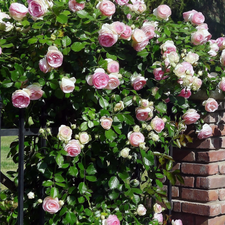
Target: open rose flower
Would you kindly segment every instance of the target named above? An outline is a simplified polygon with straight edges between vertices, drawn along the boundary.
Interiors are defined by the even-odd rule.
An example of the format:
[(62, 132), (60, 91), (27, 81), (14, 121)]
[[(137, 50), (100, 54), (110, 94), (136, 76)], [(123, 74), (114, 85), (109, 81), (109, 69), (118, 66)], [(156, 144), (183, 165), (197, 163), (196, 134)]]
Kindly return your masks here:
[(162, 120), (164, 119), (162, 119), (157, 116), (153, 118), (151, 122), (151, 127), (158, 133), (159, 133), (163, 130), (165, 126), (165, 122)]
[(21, 108), (27, 108), (30, 103), (30, 94), (31, 94), (29, 90), (28, 89), (25, 89), (21, 90), (16, 90), (12, 95), (12, 103), (14, 107)]
[(70, 78), (66, 77), (63, 77), (61, 81), (59, 82), (61, 90), (65, 93), (69, 93), (73, 92), (74, 88), (75, 88), (75, 84), (76, 80), (74, 77)]
[(223, 50), (220, 57), (220, 62), (222, 66), (225, 66), (225, 50)]
[(106, 220), (104, 225), (120, 225), (120, 222), (116, 215), (109, 215), (107, 219)]
[(155, 203), (153, 207), (155, 213), (160, 213), (164, 210), (166, 209), (164, 208), (160, 205), (157, 203)]
[(81, 144), (86, 144), (90, 141), (90, 137), (87, 132), (83, 132), (79, 133), (79, 140)]
[(147, 38), (150, 39), (154, 38), (156, 34), (155, 33), (155, 26), (150, 22), (144, 22), (141, 28), (141, 30), (143, 30)]
[(67, 142), (71, 139), (72, 133), (72, 131), (70, 127), (63, 125), (62, 124), (59, 128), (58, 132), (58, 136), (59, 140)]
[(165, 20), (168, 20), (172, 13), (170, 7), (167, 5), (160, 5), (155, 9), (154, 8), (153, 13), (157, 18)]
[(116, 21), (112, 23), (111, 26), (112, 31), (116, 33), (120, 36), (126, 29), (126, 25), (122, 22)]
[(128, 135), (129, 142), (132, 146), (136, 147), (140, 146), (138, 145), (142, 143), (145, 141), (145, 138), (143, 134), (139, 132), (129, 132)]
[(119, 103), (117, 103), (114, 107), (114, 111), (116, 111), (114, 112), (119, 111), (124, 109), (124, 105), (123, 101), (119, 101)]
[(216, 100), (212, 98), (209, 98), (201, 104), (204, 106), (205, 106), (205, 110), (208, 112), (215, 112), (218, 108), (218, 104)]
[(132, 40), (135, 42), (140, 43), (146, 40), (147, 39), (148, 39), (144, 31), (140, 29), (136, 28), (133, 32), (132, 36)]
[(139, 107), (135, 109), (136, 117), (139, 121), (146, 121), (150, 120), (153, 116), (153, 107)]
[(185, 89), (182, 89), (179, 95), (177, 95), (183, 97), (187, 99), (191, 96), (191, 92), (190, 89), (189, 89), (183, 88)]
[(25, 5), (18, 3), (12, 3), (9, 8), (9, 13), (12, 18), (18, 21), (21, 21), (25, 16), (26, 18), (27, 12), (28, 14), (28, 9)]
[(126, 5), (128, 4), (129, 0), (115, 0), (116, 3), (121, 6)]
[(107, 86), (106, 85), (105, 89), (112, 90), (116, 88), (120, 85), (120, 80), (119, 82), (118, 75), (120, 74), (112, 73), (108, 75), (109, 79)]
[(137, 210), (137, 214), (140, 216), (144, 216), (145, 215), (147, 210), (146, 209), (143, 204), (139, 204)]
[(100, 121), (101, 125), (104, 129), (109, 130), (110, 129), (112, 125), (113, 119), (109, 117), (104, 116), (102, 117), (101, 117)]
[(46, 59), (46, 57), (42, 59), (39, 61), (39, 67), (42, 72), (45, 73), (49, 72), (52, 68), (48, 63)]
[(28, 11), (31, 16), (35, 19), (41, 17), (46, 13), (49, 6), (46, 2), (47, 1), (41, 0), (31, 0), (33, 1), (29, 1), (28, 7)]
[(191, 34), (191, 42), (195, 45), (200, 45), (205, 43), (210, 39), (212, 35), (208, 32), (209, 31), (205, 29), (201, 29), (199, 30), (198, 30), (195, 32)]
[(146, 77), (145, 79), (140, 73), (139, 75), (135, 75), (131, 76), (131, 84), (136, 91), (141, 90), (145, 85), (147, 81)]
[(190, 21), (192, 17), (196, 12), (197, 14), (197, 11), (196, 10), (193, 10), (189, 11), (183, 13), (183, 17), (185, 21), (185, 22)]
[(132, 47), (138, 52), (142, 51), (144, 48), (145, 50), (145, 48), (149, 43), (149, 39), (147, 39), (141, 42), (138, 42), (132, 41)]
[(206, 124), (204, 124), (202, 128), (198, 133), (198, 137), (199, 139), (203, 139), (207, 138), (211, 136), (213, 131), (212, 132), (212, 127), (211, 129), (210, 125)]
[(48, 51), (46, 55), (46, 58), (47, 62), (49, 65), (50, 66), (54, 68), (57, 68), (61, 66), (63, 62), (63, 54), (59, 51), (57, 47), (53, 46), (50, 46), (48, 49)]
[(218, 86), (220, 90), (225, 91), (225, 77), (222, 77), (221, 81), (219, 82)]
[(108, 84), (109, 80), (109, 76), (107, 75), (103, 69), (99, 68), (100, 69), (96, 69), (95, 72), (92, 77), (92, 83), (96, 89), (101, 89), (105, 88)]
[(99, 2), (96, 7), (97, 8), (99, 9), (102, 14), (102, 15), (110, 17), (115, 13), (116, 9), (115, 4), (112, 2), (108, 0), (104, 0), (100, 2)]
[(30, 95), (30, 100), (37, 100), (41, 98), (43, 94), (44, 93), (40, 84), (36, 83), (33, 84), (28, 86), (25, 88), (29, 90), (31, 94)]
[(216, 42), (220, 50), (221, 50), (225, 49), (225, 37), (220, 37), (216, 39)]
[(13, 24), (7, 21), (8, 22), (3, 21), (3, 19), (10, 19), (10, 16), (7, 14), (3, 12), (0, 12), (0, 30), (5, 30), (3, 31), (9, 32), (14, 27)]
[(199, 59), (199, 55), (190, 51), (191, 52), (188, 52), (186, 56), (184, 58), (185, 61), (191, 63), (189, 64), (193, 64), (196, 63)]
[(130, 26), (126, 25), (125, 26), (125, 30), (121, 33), (120, 38), (121, 39), (128, 40), (128, 42), (131, 38), (132, 34), (132, 30)]
[(71, 140), (70, 140), (66, 146), (65, 145), (64, 149), (67, 153), (67, 155), (71, 157), (75, 157), (81, 153), (81, 146), (79, 141), (77, 140), (73, 140), (75, 139)]
[(193, 91), (196, 91), (200, 89), (202, 84), (202, 80), (201, 79), (197, 77), (193, 77), (193, 80), (191, 88)]
[(153, 217), (153, 219), (157, 220), (159, 224), (163, 224), (163, 217), (162, 213), (155, 213)]
[(119, 63), (116, 61), (110, 59), (106, 59), (108, 63), (107, 66), (107, 72), (110, 73), (119, 73)]
[(113, 32), (110, 25), (108, 24), (103, 24), (101, 29), (99, 30), (99, 34), (98, 41), (99, 39), (99, 44), (104, 47), (110, 47), (114, 45), (117, 41), (119, 37), (119, 35), (118, 34)]
[(183, 225), (182, 221), (179, 219), (177, 220), (172, 220), (172, 225)]
[(79, 3), (75, 1), (77, 0), (69, 0), (68, 7), (69, 5), (69, 9), (73, 12), (76, 12), (84, 9), (85, 5), (85, 3)]
[(204, 23), (205, 19), (204, 15), (200, 12), (198, 12), (194, 13), (191, 17), (190, 20), (193, 25), (199, 25)]
[(184, 115), (182, 117), (184, 121), (185, 124), (187, 125), (194, 124), (200, 117), (200, 116), (195, 109), (188, 109)]
[(176, 46), (175, 46), (173, 41), (169, 40), (168, 40), (160, 46), (161, 52), (164, 56), (165, 55), (171, 52), (176, 52)]
[(43, 202), (42, 206), (43, 210), (51, 214), (54, 214), (58, 212), (61, 208), (61, 206), (60, 206), (58, 198), (46, 197)]

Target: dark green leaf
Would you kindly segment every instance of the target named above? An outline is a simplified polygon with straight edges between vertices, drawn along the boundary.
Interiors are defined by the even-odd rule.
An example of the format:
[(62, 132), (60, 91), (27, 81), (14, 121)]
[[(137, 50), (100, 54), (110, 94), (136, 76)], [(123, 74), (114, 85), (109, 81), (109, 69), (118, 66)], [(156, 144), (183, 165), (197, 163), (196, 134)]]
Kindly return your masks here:
[(120, 183), (119, 182), (118, 178), (115, 176), (113, 176), (113, 178), (112, 176), (108, 182), (108, 184), (111, 190), (112, 189), (118, 188)]

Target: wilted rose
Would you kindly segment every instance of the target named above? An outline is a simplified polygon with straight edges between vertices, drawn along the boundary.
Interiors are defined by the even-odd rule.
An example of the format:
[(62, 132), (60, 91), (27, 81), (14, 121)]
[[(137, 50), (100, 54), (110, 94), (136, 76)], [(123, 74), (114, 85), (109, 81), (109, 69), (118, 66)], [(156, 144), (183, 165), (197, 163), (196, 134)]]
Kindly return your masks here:
[(195, 123), (200, 117), (200, 116), (195, 109), (188, 109), (184, 115), (182, 116), (182, 120), (183, 119), (185, 124), (188, 125)]
[(76, 2), (76, 0), (69, 0), (68, 7), (69, 5), (69, 9), (73, 12), (76, 12), (84, 9), (85, 5), (85, 2), (81, 3)]
[(132, 146), (137, 147), (139, 146), (139, 144), (144, 142), (145, 140), (145, 138), (143, 134), (139, 132), (129, 132), (128, 135), (129, 142)]
[(47, 51), (46, 58), (47, 62), (49, 65), (50, 66), (54, 68), (57, 68), (61, 66), (63, 62), (63, 55), (58, 49), (56, 46), (50, 46), (48, 49), (48, 53)]
[(30, 96), (30, 100), (37, 100), (41, 98), (43, 94), (44, 93), (40, 84), (36, 83), (33, 84), (28, 86), (25, 88), (29, 90), (31, 94)]
[(24, 108), (28, 107), (28, 106), (30, 103), (30, 94), (31, 94), (29, 90), (28, 89), (25, 89), (21, 90), (16, 90), (12, 95), (12, 103), (14, 107), (20, 108)]
[(43, 202), (42, 206), (43, 210), (51, 214), (57, 213), (61, 208), (60, 204), (59, 203), (58, 198), (46, 197)]
[(70, 140), (64, 148), (64, 149), (67, 153), (67, 155), (71, 157), (75, 157), (81, 153), (81, 146), (79, 141), (77, 140), (73, 140), (75, 139), (71, 140)]
[(211, 129), (210, 125), (206, 124), (204, 124), (202, 128), (198, 133), (198, 137), (199, 139), (203, 139), (207, 138), (211, 136), (213, 131), (212, 132), (212, 127)]
[(147, 210), (146, 209), (143, 204), (139, 204), (137, 210), (137, 214), (140, 216), (144, 216), (145, 215)]
[(64, 141), (66, 142), (70, 140), (72, 135), (72, 131), (70, 127), (63, 125), (62, 124), (59, 128), (58, 135), (59, 140)]
[(25, 16), (26, 18), (27, 12), (28, 14), (28, 9), (25, 5), (18, 3), (12, 3), (9, 8), (9, 13), (12, 18), (18, 21), (21, 21)]
[(113, 120), (112, 119), (112, 118), (104, 116), (103, 117), (102, 116), (100, 120), (101, 124), (101, 125), (104, 129), (109, 130), (111, 128)]
[(216, 100), (212, 98), (209, 98), (201, 104), (204, 106), (205, 106), (205, 110), (208, 112), (213, 112), (217, 110), (218, 108), (218, 104)]
[(75, 88), (75, 84), (76, 80), (74, 77), (70, 78), (66, 77), (63, 77), (61, 81), (59, 82), (61, 90), (65, 93), (69, 93), (73, 92), (74, 88)]

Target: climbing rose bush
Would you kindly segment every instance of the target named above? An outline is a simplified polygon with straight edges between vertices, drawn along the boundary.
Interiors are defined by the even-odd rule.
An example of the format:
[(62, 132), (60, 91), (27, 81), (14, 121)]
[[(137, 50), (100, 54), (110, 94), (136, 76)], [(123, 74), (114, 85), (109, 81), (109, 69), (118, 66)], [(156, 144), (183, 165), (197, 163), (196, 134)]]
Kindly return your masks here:
[[(173, 159), (169, 154), (170, 146), (182, 147), (197, 139), (204, 139), (213, 136), (213, 131), (209, 124), (203, 124), (202, 118), (208, 113), (216, 111), (220, 107), (218, 101), (224, 98), (224, 90), (225, 40), (223, 36), (213, 40), (203, 14), (193, 9), (183, 13), (184, 20), (176, 23), (171, 19), (172, 11), (170, 6), (163, 4), (151, 11), (148, 1), (107, 0), (99, 1), (64, 0), (60, 1), (40, 0), (30, 0), (5, 4), (0, 15), (0, 29), (1, 35), (0, 44), (1, 54), (0, 69), (1, 73), (0, 93), (3, 104), (3, 127), (18, 127), (18, 113), (23, 112), (25, 116), (25, 128), (40, 128), (38, 137), (26, 136), (25, 141), (25, 167), (24, 224), (37, 224), (40, 208), (44, 210), (45, 222), (51, 224), (163, 224), (169, 218), (163, 208), (171, 208), (166, 192), (162, 190), (163, 185), (162, 178), (166, 177), (173, 185), (177, 180), (183, 182), (178, 170), (172, 171)], [(9, 155), (18, 164), (18, 141), (11, 144)], [(17, 193), (13, 190), (8, 193), (3, 201), (7, 203), (17, 200)], [(16, 210), (1, 219), (16, 224)], [(17, 184), (18, 172), (10, 172), (11, 179)], [(190, 126), (195, 131), (189, 136), (187, 130)], [(173, 220), (172, 224), (183, 224), (180, 220)]]

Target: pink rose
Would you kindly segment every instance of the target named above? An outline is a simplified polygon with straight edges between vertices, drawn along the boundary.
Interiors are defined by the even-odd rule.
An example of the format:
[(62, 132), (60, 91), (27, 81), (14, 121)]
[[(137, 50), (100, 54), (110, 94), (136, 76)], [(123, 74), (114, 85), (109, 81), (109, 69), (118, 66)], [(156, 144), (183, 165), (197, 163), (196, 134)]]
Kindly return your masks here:
[(225, 49), (225, 37), (221, 37), (216, 39), (216, 43), (218, 44), (220, 50), (221, 50)]
[(199, 25), (204, 23), (205, 19), (204, 15), (200, 12), (197, 12), (193, 14), (191, 18), (191, 23), (194, 25)]
[(126, 25), (124, 23), (117, 21), (115, 23), (114, 21), (111, 25), (111, 27), (112, 31), (116, 33), (120, 36), (126, 29)]
[(225, 66), (225, 49), (223, 50), (222, 51), (220, 58), (220, 62), (222, 66)]
[(65, 145), (64, 149), (67, 153), (67, 155), (71, 157), (75, 157), (81, 153), (81, 146), (79, 141), (77, 140), (73, 140), (75, 139), (71, 140), (70, 140), (66, 146)]
[(143, 76), (139, 74), (137, 77), (136, 75), (131, 77), (131, 84), (133, 88), (137, 91), (140, 90), (145, 86), (147, 79), (143, 77)]
[(188, 109), (184, 115), (182, 116), (182, 120), (183, 119), (185, 124), (187, 125), (194, 124), (200, 117), (200, 116), (195, 109)]
[(158, 133), (159, 133), (163, 130), (165, 126), (165, 122), (160, 118), (157, 116), (155, 117), (153, 118), (155, 119), (152, 119), (150, 124), (153, 129)]
[(101, 69), (97, 69), (96, 71), (95, 69), (95, 72), (92, 77), (92, 82), (95, 88), (97, 89), (101, 89), (105, 88), (108, 84), (109, 80), (109, 76), (104, 72), (105, 71)]
[(193, 64), (196, 63), (199, 59), (199, 55), (195, 53), (191, 52), (188, 52), (188, 53), (184, 58), (185, 61), (191, 63), (189, 64)]
[(112, 119), (112, 118), (104, 116), (103, 117), (102, 116), (100, 120), (101, 124), (101, 125), (104, 129), (109, 130), (111, 128), (113, 120)]
[(144, 31), (140, 29), (136, 28), (133, 33), (132, 36), (132, 40), (135, 42), (139, 43), (144, 41), (148, 38), (147, 37)]
[(120, 225), (120, 222), (116, 215), (109, 215), (107, 219), (106, 220), (106, 225)]
[(183, 17), (185, 21), (186, 22), (191, 20), (192, 16), (196, 13), (199, 13), (195, 10), (190, 10), (192, 11), (188, 11), (183, 13)]
[(43, 202), (42, 206), (43, 210), (51, 214), (57, 213), (61, 208), (60, 204), (59, 203), (58, 198), (46, 197)]
[(107, 72), (110, 73), (119, 73), (119, 63), (116, 61), (112, 60), (108, 60), (107, 68)]
[(155, 213), (153, 219), (157, 220), (159, 224), (163, 224), (163, 217), (162, 213)]
[(87, 77), (86, 75), (86, 80), (89, 85), (92, 86), (93, 86), (93, 84), (92, 79), (93, 75), (88, 75)]
[(143, 50), (149, 43), (149, 39), (144, 40), (146, 41), (140, 42), (134, 42), (133, 40), (132, 44), (132, 47), (138, 52)]
[(143, 204), (139, 204), (137, 210), (137, 214), (140, 216), (144, 216), (145, 215), (147, 210), (146, 209)]
[(42, 59), (39, 61), (39, 67), (42, 72), (45, 73), (49, 72), (52, 68), (53, 67), (49, 66), (48, 61), (47, 63), (46, 57)]
[(47, 62), (49, 65), (50, 66), (54, 68), (57, 68), (61, 66), (63, 62), (63, 54), (59, 51), (57, 47), (53, 46), (50, 46), (48, 49), (48, 51), (46, 55), (46, 58)]
[(154, 38), (156, 34), (155, 33), (155, 27), (151, 24), (153, 23), (145, 22), (142, 27), (141, 30), (143, 30), (148, 39), (150, 39)]
[(153, 109), (150, 107), (139, 107), (135, 109), (136, 117), (139, 121), (147, 121), (151, 119), (153, 115)]
[(116, 74), (112, 73), (108, 75), (109, 79), (107, 86), (106, 85), (105, 89), (112, 90), (116, 88), (120, 85), (120, 82), (118, 78), (118, 74)]
[(120, 39), (129, 40), (131, 39), (132, 31), (131, 27), (127, 25), (125, 25), (125, 29), (121, 35), (120, 34)]
[(25, 16), (26, 18), (27, 12), (28, 14), (28, 9), (25, 5), (18, 3), (12, 3), (9, 8), (9, 13), (12, 18), (18, 21), (21, 21)]
[(219, 83), (218, 85), (220, 90), (225, 91), (225, 77), (222, 77), (222, 79)]
[(73, 92), (74, 88), (75, 88), (75, 84), (76, 80), (74, 77), (70, 78), (66, 77), (63, 77), (61, 81), (59, 82), (61, 90), (65, 93), (69, 93)]
[(168, 40), (160, 46), (161, 52), (163, 55), (167, 54), (174, 51), (175, 53), (176, 51), (176, 46), (175, 46), (173, 41), (169, 40)]
[(199, 139), (203, 139), (207, 138), (211, 136), (213, 131), (212, 132), (212, 127), (211, 129), (210, 125), (206, 124), (204, 124), (202, 128), (198, 133), (198, 137)]
[(194, 74), (193, 66), (188, 62), (185, 62), (185, 61), (181, 63), (176, 65), (176, 66), (173, 71), (177, 77), (186, 77), (184, 76), (189, 75), (193, 76)]
[(205, 110), (208, 112), (215, 112), (218, 108), (218, 104), (216, 100), (212, 98), (209, 98), (201, 104), (204, 106), (205, 106)]
[(64, 141), (66, 142), (70, 140), (72, 135), (72, 131), (70, 127), (63, 125), (62, 124), (59, 128), (58, 132), (58, 136), (59, 140)]
[(197, 30), (205, 29), (208, 30), (208, 25), (205, 23), (203, 23), (197, 26), (196, 27)]
[(153, 13), (157, 18), (165, 20), (168, 20), (170, 16), (172, 13), (170, 7), (167, 5), (159, 5), (155, 10), (154, 8)]
[(25, 89), (21, 90), (16, 90), (12, 95), (12, 103), (14, 107), (20, 108), (24, 108), (28, 107), (28, 106), (30, 103), (30, 94), (31, 94), (29, 90), (28, 89)]
[(32, 0), (31, 2), (30, 0), (28, 7), (28, 11), (31, 16), (35, 18), (37, 18), (41, 17), (47, 12), (48, 6), (45, 2), (46, 1), (38, 0)]
[(128, 4), (129, 0), (115, 0), (117, 4), (121, 6), (126, 5)]
[(129, 132), (128, 134), (128, 138), (131, 145), (135, 147), (136, 147), (140, 146), (138, 145), (144, 142), (145, 140), (145, 138), (143, 134), (139, 132)]
[(85, 3), (77, 3), (76, 0), (69, 0), (69, 4), (68, 2), (69, 8), (72, 12), (76, 12), (84, 9), (85, 5)]
[(115, 4), (112, 2), (108, 0), (104, 0), (100, 2), (96, 7), (101, 11), (102, 15), (106, 16), (110, 16), (109, 17), (113, 15), (115, 13), (116, 9)]
[(41, 98), (43, 94), (44, 93), (40, 84), (36, 83), (33, 84), (28, 86), (25, 88), (29, 90), (31, 94), (30, 96), (30, 100), (37, 100)]
[(164, 70), (163, 72), (162, 68), (155, 68), (153, 71), (153, 73), (156, 81), (157, 80), (162, 80), (162, 79), (164, 75)]
[(189, 89), (183, 88), (185, 89), (182, 89), (179, 95), (177, 95), (183, 97), (187, 99), (191, 96), (191, 92), (190, 89)]
[(191, 39), (192, 44), (196, 45), (200, 45), (205, 43), (210, 39), (212, 35), (205, 29), (201, 29), (197, 31), (193, 33), (192, 32)]
[(99, 36), (98, 39), (101, 46), (106, 47), (110, 47), (114, 45), (117, 41), (119, 36), (113, 32), (109, 24), (103, 24), (103, 25), (99, 32)]
[(174, 221), (173, 219), (172, 221), (172, 225), (183, 225), (182, 221), (179, 219)]
[(155, 203), (153, 207), (155, 213), (161, 213), (164, 209), (162, 206), (157, 203)]

